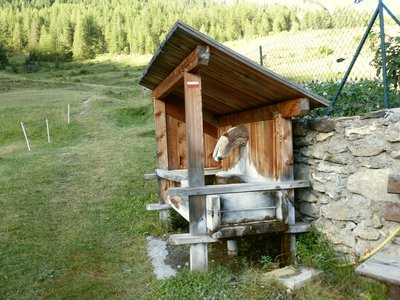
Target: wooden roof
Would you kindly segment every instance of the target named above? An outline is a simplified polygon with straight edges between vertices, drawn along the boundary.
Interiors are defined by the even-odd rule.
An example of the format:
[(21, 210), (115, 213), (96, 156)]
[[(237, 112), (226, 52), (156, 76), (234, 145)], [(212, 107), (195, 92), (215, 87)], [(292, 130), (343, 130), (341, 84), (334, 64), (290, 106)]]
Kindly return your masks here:
[[(201, 69), (203, 107), (217, 115), (223, 115), (252, 109), (300, 98), (309, 98), (311, 108), (318, 106), (328, 106), (329, 102), (324, 98), (315, 94), (263, 67), (194, 29), (181, 21), (177, 21), (158, 49), (145, 70), (139, 82), (143, 86), (153, 90), (195, 49), (199, 46), (209, 46), (210, 56), (208, 65)], [(184, 98), (184, 88), (182, 84), (173, 90), (166, 100), (170, 98), (175, 100)]]

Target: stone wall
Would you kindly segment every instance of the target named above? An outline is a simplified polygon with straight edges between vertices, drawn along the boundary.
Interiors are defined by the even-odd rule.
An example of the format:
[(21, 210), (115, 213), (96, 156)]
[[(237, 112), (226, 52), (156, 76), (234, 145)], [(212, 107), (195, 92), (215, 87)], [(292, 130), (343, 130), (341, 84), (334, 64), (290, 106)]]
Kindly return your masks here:
[[(294, 143), (295, 179), (310, 179), (312, 188), (296, 191), (296, 205), (298, 209), (298, 218), (312, 222), (313, 226), (325, 233), (335, 245), (337, 251), (343, 253), (349, 259), (355, 259), (363, 256), (374, 249), (382, 242), (398, 227), (400, 223), (386, 221), (384, 217), (386, 201), (400, 201), (400, 195), (387, 194), (388, 173), (400, 173), (400, 109), (394, 109), (370, 113), (360, 117), (350, 117), (331, 119), (298, 120), (293, 122)], [(395, 255), (400, 255), (400, 237), (396, 237), (393, 243), (387, 245), (383, 251)]]

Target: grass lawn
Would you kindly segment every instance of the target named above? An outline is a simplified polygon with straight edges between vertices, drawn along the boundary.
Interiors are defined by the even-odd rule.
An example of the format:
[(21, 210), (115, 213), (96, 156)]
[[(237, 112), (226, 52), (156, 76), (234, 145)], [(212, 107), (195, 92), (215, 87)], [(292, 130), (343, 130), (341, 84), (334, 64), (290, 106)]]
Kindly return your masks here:
[[(140, 97), (140, 90), (135, 81), (141, 72), (141, 67), (130, 67), (125, 63), (74, 65), (72, 71), (56, 70), (17, 74), (1, 73), (0, 116), (0, 299), (42, 298), (92, 298), (132, 297), (143, 294), (154, 280), (145, 251), (145, 235), (159, 233), (157, 216), (144, 210), (144, 204), (156, 199), (154, 182), (143, 181), (143, 174), (155, 168), (154, 132), (152, 119), (143, 117), (137, 122), (134, 114), (137, 109), (151, 104), (150, 97)], [(19, 121), (24, 122), (32, 150), (28, 152), (25, 145)], [(50, 126), (51, 144), (47, 144), (45, 121), (48, 117)], [(67, 104), (71, 104), (71, 125), (66, 124)], [(90, 74), (67, 77), (59, 74), (84, 73), (80, 70), (89, 70)], [(133, 113), (130, 121), (126, 115), (126, 111)]]
[[(312, 285), (291, 293), (277, 283), (262, 278), (262, 269), (248, 264), (243, 257), (243, 271), (234, 275), (224, 268), (215, 266), (209, 274), (193, 274), (187, 271), (181, 272), (177, 278), (164, 281), (155, 280), (146, 251), (146, 236), (167, 234), (170, 228), (160, 224), (157, 213), (145, 211), (145, 204), (154, 202), (157, 198), (155, 181), (144, 181), (143, 174), (154, 171), (156, 162), (155, 139), (150, 96), (142, 96), (137, 81), (149, 57), (109, 57), (105, 56), (93, 61), (38, 68), (37, 72), (27, 73), (19, 66), (19, 73), (0, 71), (0, 299), (207, 299), (355, 299), (362, 294), (367, 295), (378, 288), (376, 293), (383, 296), (384, 287), (366, 284), (353, 274), (345, 275), (346, 282), (327, 276), (315, 281)], [(28, 153), (20, 125), (21, 120), (25, 125), (32, 151)], [(49, 119), (51, 143), (47, 143), (44, 119)], [(66, 123), (67, 104), (71, 104), (71, 125)]]

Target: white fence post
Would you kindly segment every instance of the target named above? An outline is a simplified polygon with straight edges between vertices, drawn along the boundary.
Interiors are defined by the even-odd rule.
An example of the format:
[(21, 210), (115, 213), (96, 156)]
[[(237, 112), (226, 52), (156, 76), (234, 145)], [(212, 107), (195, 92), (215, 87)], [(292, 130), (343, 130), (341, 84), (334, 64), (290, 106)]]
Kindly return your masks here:
[(46, 125), (47, 133), (48, 143), (50, 143), (50, 135), (49, 126), (48, 119), (46, 119)]
[(20, 122), (23, 132), (26, 142), (27, 146), (29, 151), (31, 151), (31, 150), (27, 136), (23, 123), (24, 122)]

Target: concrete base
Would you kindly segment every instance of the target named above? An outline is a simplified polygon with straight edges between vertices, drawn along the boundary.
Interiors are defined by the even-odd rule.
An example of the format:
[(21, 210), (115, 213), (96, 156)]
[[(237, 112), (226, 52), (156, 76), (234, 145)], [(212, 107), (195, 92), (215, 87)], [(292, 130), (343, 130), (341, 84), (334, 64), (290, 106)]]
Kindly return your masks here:
[(299, 268), (299, 269), (289, 266), (284, 268), (278, 269), (264, 274), (265, 279), (274, 278), (284, 284), (288, 288), (292, 290), (299, 288), (305, 285), (315, 277), (321, 274), (323, 272), (308, 268)]
[(228, 255), (234, 256), (238, 256), (238, 250), (237, 241), (235, 240), (228, 240), (227, 243), (227, 251)]

